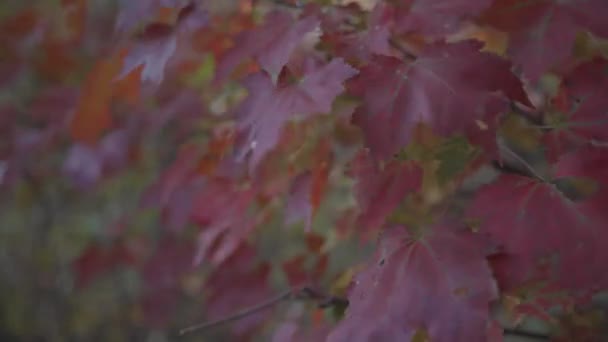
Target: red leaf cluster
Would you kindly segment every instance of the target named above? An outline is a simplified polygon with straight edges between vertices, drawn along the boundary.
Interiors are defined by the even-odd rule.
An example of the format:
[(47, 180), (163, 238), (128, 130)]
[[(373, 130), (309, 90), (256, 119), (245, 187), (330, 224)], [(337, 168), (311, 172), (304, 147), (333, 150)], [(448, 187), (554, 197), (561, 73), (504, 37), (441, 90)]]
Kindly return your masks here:
[[(384, 341), (493, 341), (502, 339), (503, 327), (496, 310), (515, 318), (512, 323), (533, 315), (552, 324), (583, 312), (585, 324), (560, 324), (548, 333), (557, 338), (572, 335), (568, 327), (585, 325), (596, 337), (602, 326), (588, 316), (608, 287), (606, 272), (608, 231), (608, 24), (607, 0), (490, 0), (262, 1), (124, 0), (101, 14), (87, 1), (62, 1), (52, 5), (24, 5), (0, 20), (0, 184), (7, 193), (40, 212), (58, 210), (47, 198), (98, 203), (86, 194), (119, 193), (130, 201), (98, 211), (124, 223), (107, 246), (96, 240), (71, 260), (78, 290), (122, 266), (133, 267), (142, 287), (136, 302), (146, 325), (167, 329), (183, 298), (201, 298), (205, 318), (216, 320), (265, 300), (278, 284), (294, 287), (311, 283), (336, 290), (350, 304), (338, 323), (316, 317), (313, 325), (302, 312), (278, 319), (271, 311), (256, 311), (225, 330), (234, 338), (248, 340), (279, 324), (273, 340)], [(130, 234), (154, 243), (149, 255), (138, 260), (127, 246)], [(355, 273), (365, 245), (377, 233), (374, 255)], [(281, 227), (303, 222), (305, 233)], [(151, 213), (158, 214), (153, 223), (135, 224)], [(348, 292), (342, 278), (355, 272)], [(334, 303), (317, 303), (322, 310)]]

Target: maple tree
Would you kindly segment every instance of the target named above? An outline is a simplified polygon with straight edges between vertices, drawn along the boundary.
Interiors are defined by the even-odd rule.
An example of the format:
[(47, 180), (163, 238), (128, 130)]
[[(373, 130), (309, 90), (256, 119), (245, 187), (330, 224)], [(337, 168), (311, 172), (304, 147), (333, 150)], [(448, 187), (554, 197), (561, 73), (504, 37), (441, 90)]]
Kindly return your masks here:
[(606, 339), (608, 277), (604, 270), (608, 257), (608, 98), (608, 3), (604, 0), (139, 0), (64, 0), (52, 2), (5, 2), (0, 5), (0, 187), (1, 337), (11, 340), (110, 340), (177, 339), (307, 341), (499, 341), (514, 338), (561, 341), (601, 341)]

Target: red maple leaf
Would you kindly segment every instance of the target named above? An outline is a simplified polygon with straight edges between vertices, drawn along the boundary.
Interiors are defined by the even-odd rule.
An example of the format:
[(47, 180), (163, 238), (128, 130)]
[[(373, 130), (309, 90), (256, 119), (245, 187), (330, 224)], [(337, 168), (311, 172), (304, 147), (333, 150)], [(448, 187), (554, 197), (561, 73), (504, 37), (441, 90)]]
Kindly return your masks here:
[[(386, 13), (387, 5), (383, 2), (378, 2), (372, 11), (368, 13), (353, 5), (328, 8), (324, 7), (309, 6), (307, 10), (320, 18), (322, 32), (321, 41), (330, 48), (336, 55), (344, 58), (349, 61), (367, 61), (375, 54), (388, 56), (392, 55), (391, 48), (389, 41), (390, 36), (389, 17)], [(360, 20), (361, 16), (365, 18), (366, 27), (362, 28), (356, 27), (349, 23)]]
[(581, 243), (572, 245), (562, 258), (561, 272), (559, 276), (560, 283), (570, 289), (582, 290), (583, 295), (588, 290), (595, 290), (608, 284), (608, 278), (603, 270), (608, 262), (608, 253), (604, 245), (608, 235), (608, 213), (605, 208), (608, 201), (608, 153), (604, 148), (600, 148), (587, 146), (565, 155), (555, 164), (555, 176), (564, 178), (573, 177), (591, 180), (596, 182), (596, 188), (592, 194), (576, 203), (580, 206), (581, 213), (586, 219), (585, 223), (571, 228), (578, 231), (580, 235), (585, 238)]
[(250, 170), (254, 170), (268, 151), (275, 147), (279, 139), (282, 129), (286, 122), (295, 119), (299, 116), (308, 116), (323, 113), (328, 113), (335, 98), (344, 90), (342, 83), (347, 79), (355, 75), (357, 71), (339, 59), (334, 59), (329, 63), (322, 65), (314, 65), (304, 72), (304, 76), (295, 84), (284, 86), (275, 86), (267, 73), (259, 72), (249, 76), (243, 83), (249, 92), (249, 95), (237, 110), (237, 127), (241, 134), (240, 145), (237, 149), (238, 160), (250, 153)]
[(550, 159), (554, 160), (567, 148), (578, 145), (591, 139), (604, 142), (608, 141), (608, 99), (605, 95), (608, 90), (608, 80), (605, 76), (608, 64), (604, 59), (598, 59), (582, 64), (570, 72), (564, 79), (561, 93), (559, 98), (561, 106), (557, 109), (563, 111), (564, 118), (559, 118), (548, 123), (553, 129), (545, 135), (544, 140), (547, 144)]
[(399, 30), (403, 32), (414, 32), (428, 34), (444, 34), (452, 32), (459, 28), (464, 20), (471, 19), (476, 15), (480, 13), (492, 4), (492, 0), (408, 0), (401, 4), (402, 9), (397, 12), (399, 20), (396, 23)]
[[(582, 291), (588, 290), (603, 280), (593, 275), (596, 263), (606, 264), (608, 256), (598, 244), (607, 238), (605, 230), (607, 219), (601, 209), (605, 192), (601, 191), (594, 196), (580, 201), (573, 201), (560, 191), (555, 184), (517, 175), (502, 175), (496, 181), (481, 188), (468, 209), (468, 215), (480, 219), (479, 229), (490, 234), (505, 250), (505, 254), (513, 256), (508, 260), (502, 260), (502, 267), (510, 270), (512, 276), (519, 281), (529, 280), (540, 267), (552, 270), (551, 280), (558, 280)], [(569, 172), (565, 169), (557, 172), (562, 176), (576, 176), (573, 172)], [(558, 265), (549, 264), (551, 255), (559, 258)], [(513, 283), (513, 279), (504, 279), (509, 283)]]
[(519, 0), (499, 0), (494, 2), (492, 6), (484, 16), (483, 21), (490, 25), (510, 33), (509, 53), (515, 64), (522, 67), (525, 74), (530, 80), (535, 81), (545, 72), (565, 61), (571, 56), (572, 49), (577, 33), (582, 29), (587, 29), (593, 33), (604, 37), (608, 37), (608, 24), (605, 19), (605, 15), (608, 11), (608, 2), (601, 0), (571, 0), (567, 1), (547, 0), (531, 1), (523, 3)]
[(378, 158), (389, 158), (411, 140), (411, 130), (420, 122), (428, 123), (436, 133), (444, 135), (463, 130), (473, 124), (475, 120), (484, 117), (490, 101), (495, 101), (496, 92), (501, 92), (514, 100), (527, 104), (529, 101), (522, 87), (520, 80), (511, 73), (509, 63), (499, 57), (478, 51), (482, 44), (471, 41), (454, 44), (442, 44), (433, 46), (424, 51), (414, 62), (404, 62), (396, 58), (386, 57), (376, 57), (374, 61), (361, 70), (360, 75), (353, 84), (353, 92), (363, 98), (363, 104), (355, 114), (354, 120), (363, 130), (367, 144)]
[(147, 26), (151, 24), (155, 21), (159, 21), (166, 22), (171, 20), (163, 20), (163, 14), (169, 14), (168, 17), (180, 11), (194, 5), (195, 1), (189, 0), (142, 0), (140, 1), (118, 0), (118, 13), (115, 25), (115, 31), (122, 32), (131, 33), (141, 26)]
[(236, 39), (234, 47), (223, 56), (216, 73), (216, 80), (221, 81), (230, 74), (233, 69), (248, 58), (255, 58), (263, 69), (268, 72), (271, 76), (276, 77), (287, 63), (292, 53), (301, 41), (305, 34), (314, 30), (318, 25), (318, 21), (312, 15), (301, 19), (296, 19), (289, 13), (282, 11), (275, 11), (270, 13), (266, 16), (264, 24), (255, 29), (241, 33)]
[(134, 40), (130, 45), (123, 62), (122, 70), (118, 76), (119, 79), (126, 76), (141, 66), (141, 81), (150, 81), (158, 84), (163, 80), (166, 67), (169, 60), (182, 50), (177, 47), (184, 44), (191, 33), (207, 24), (207, 13), (192, 3), (182, 7), (178, 13), (176, 22), (173, 24), (161, 23), (153, 23), (145, 27), (144, 31), (136, 36)]
[(352, 165), (351, 174), (356, 180), (355, 192), (360, 212), (356, 224), (360, 230), (381, 229), (386, 219), (408, 194), (418, 189), (422, 183), (422, 169), (415, 164), (409, 162), (405, 163), (397, 161), (393, 161), (382, 167), (372, 159), (368, 152), (362, 152), (357, 156)]
[[(555, 165), (555, 177), (582, 177), (591, 179), (596, 181), (603, 187), (608, 186), (608, 152), (605, 148), (589, 146), (585, 146), (573, 152), (563, 155)], [(603, 188), (598, 189), (598, 191), (602, 190)]]
[(327, 341), (410, 341), (418, 333), (424, 331), (431, 341), (486, 341), (492, 326), (489, 315), (489, 303), (498, 298), (498, 291), (484, 252), (484, 240), (475, 234), (446, 225), (437, 225), (421, 237), (412, 236), (405, 227), (394, 227), (383, 234), (374, 260), (354, 280), (354, 285), (348, 297), (350, 303), (345, 317), (330, 335)]
[(189, 217), (191, 221), (201, 226), (201, 231), (198, 237), (197, 250), (194, 260), (194, 264), (200, 264), (204, 259), (214, 265), (219, 265), (237, 250), (255, 227), (256, 221), (254, 217), (246, 213), (253, 200), (254, 193), (252, 189), (242, 189), (235, 183), (217, 179), (205, 179), (204, 183), (190, 200), (191, 206), (189, 207), (190, 213)]

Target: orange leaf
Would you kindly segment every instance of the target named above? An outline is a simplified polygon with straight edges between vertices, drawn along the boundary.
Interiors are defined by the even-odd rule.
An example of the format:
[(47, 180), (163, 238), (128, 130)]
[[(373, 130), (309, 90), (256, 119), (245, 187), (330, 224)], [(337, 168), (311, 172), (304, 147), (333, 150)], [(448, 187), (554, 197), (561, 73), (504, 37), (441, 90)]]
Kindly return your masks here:
[(116, 99), (122, 100), (128, 104), (133, 105), (137, 104), (140, 98), (141, 73), (143, 69), (143, 64), (134, 69), (124, 77), (116, 81), (112, 91)]
[(122, 64), (119, 58), (115, 57), (97, 62), (86, 78), (83, 87), (81, 95), (70, 128), (71, 136), (76, 140), (91, 144), (95, 143), (107, 128), (111, 125), (110, 104), (112, 98), (114, 85), (113, 80), (117, 76)]

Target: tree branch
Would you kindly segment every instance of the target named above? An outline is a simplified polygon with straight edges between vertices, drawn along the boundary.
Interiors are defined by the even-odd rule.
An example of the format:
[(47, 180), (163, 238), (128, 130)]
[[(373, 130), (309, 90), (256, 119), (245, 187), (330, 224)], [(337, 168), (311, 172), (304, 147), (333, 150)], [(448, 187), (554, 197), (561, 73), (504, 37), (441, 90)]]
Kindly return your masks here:
[[(326, 308), (336, 306), (348, 306), (349, 300), (345, 298), (329, 295), (321, 291), (310, 286), (306, 286), (296, 289), (289, 289), (259, 304), (246, 308), (222, 318), (197, 324), (180, 330), (179, 333), (180, 336), (187, 334), (212, 328), (221, 325), (236, 321), (261, 311), (268, 309), (281, 302), (289, 300), (311, 300), (316, 301), (319, 308)], [(509, 335), (544, 341), (549, 340), (550, 336), (540, 333), (509, 328), (503, 328), (504, 335)]]
[(203, 330), (238, 320), (245, 317), (269, 308), (282, 301), (289, 299), (293, 296), (293, 290), (287, 290), (280, 294), (263, 302), (248, 308), (246, 308), (228, 316), (211, 321), (209, 321), (194, 325), (180, 330), (178, 335), (184, 335), (199, 330)]
[(263, 302), (241, 310), (237, 312), (215, 320), (205, 322), (181, 329), (178, 334), (182, 336), (186, 334), (211, 328), (238, 320), (269, 308), (283, 301), (292, 300), (314, 300), (318, 302), (318, 308), (326, 308), (340, 305), (347, 306), (349, 301), (345, 298), (331, 296), (324, 293), (309, 286), (305, 286), (298, 289), (292, 289), (286, 290), (279, 294)]

